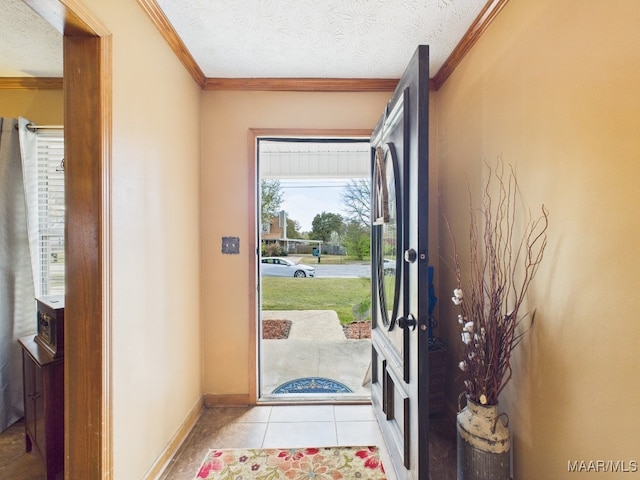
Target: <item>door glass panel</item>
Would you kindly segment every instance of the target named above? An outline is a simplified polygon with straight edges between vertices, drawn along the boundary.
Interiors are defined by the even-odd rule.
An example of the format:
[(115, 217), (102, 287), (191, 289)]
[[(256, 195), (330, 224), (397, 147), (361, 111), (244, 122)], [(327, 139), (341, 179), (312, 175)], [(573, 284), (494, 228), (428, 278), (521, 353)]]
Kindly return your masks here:
[(399, 187), (398, 163), (393, 143), (388, 143), (376, 149), (375, 169), (375, 205), (374, 222), (377, 226), (376, 233), (377, 239), (375, 252), (378, 271), (378, 292), (381, 309), (383, 325), (389, 330), (393, 330), (397, 315), (400, 289), (401, 247), (399, 234), (401, 217)]

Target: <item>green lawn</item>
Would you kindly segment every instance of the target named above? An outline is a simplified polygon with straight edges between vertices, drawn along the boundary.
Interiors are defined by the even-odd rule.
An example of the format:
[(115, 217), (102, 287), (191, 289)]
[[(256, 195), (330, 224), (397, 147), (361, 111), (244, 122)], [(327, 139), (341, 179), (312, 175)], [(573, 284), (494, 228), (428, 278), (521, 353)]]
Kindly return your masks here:
[(369, 278), (294, 278), (262, 277), (262, 310), (336, 310), (342, 324), (346, 324), (354, 321), (353, 306), (369, 299), (371, 290), (371, 283)]

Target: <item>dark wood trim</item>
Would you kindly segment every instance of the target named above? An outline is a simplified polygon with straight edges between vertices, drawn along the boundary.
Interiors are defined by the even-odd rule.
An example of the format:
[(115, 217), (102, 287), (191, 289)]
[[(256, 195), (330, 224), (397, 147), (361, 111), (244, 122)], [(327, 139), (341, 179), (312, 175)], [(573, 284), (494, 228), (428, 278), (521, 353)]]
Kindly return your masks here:
[(205, 84), (205, 76), (186, 46), (164, 13), (155, 0), (137, 0), (139, 4), (147, 14), (171, 48), (195, 81), (202, 89)]
[(110, 468), (108, 459), (111, 441), (110, 403), (110, 337), (108, 315), (108, 243), (108, 186), (107, 182), (111, 131), (110, 111), (111, 79), (104, 71), (110, 55), (110, 38), (64, 36), (65, 91), (65, 105), (66, 283), (65, 315), (69, 320), (65, 325), (65, 356), (67, 363), (65, 370), (65, 383), (66, 413), (69, 420), (66, 424), (67, 478), (104, 478)]
[(58, 31), (64, 33), (64, 91), (66, 231), (65, 366), (65, 479), (112, 479), (112, 474), (111, 334), (110, 225), (110, 168), (112, 133), (112, 66), (111, 37), (107, 29), (77, 0), (23, 0)]
[(346, 79), (334, 78), (206, 78), (203, 90), (229, 90), (252, 91), (284, 91), (307, 92), (393, 92), (398, 82), (398, 79), (366, 79), (350, 78)]
[(507, 3), (509, 0), (489, 0), (478, 16), (437, 73), (432, 79), (431, 89), (436, 91), (440, 89), (473, 46)]
[(0, 89), (30, 89), (53, 90), (62, 90), (63, 86), (63, 79), (58, 77), (0, 77)]

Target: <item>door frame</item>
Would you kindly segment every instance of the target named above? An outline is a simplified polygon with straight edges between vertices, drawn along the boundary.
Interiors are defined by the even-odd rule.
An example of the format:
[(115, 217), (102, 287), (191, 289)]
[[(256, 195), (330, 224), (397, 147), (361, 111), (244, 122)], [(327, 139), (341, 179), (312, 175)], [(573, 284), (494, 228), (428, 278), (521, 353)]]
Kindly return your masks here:
[(325, 138), (371, 137), (372, 129), (311, 129), (289, 128), (249, 128), (247, 142), (249, 172), (248, 177), (249, 183), (248, 190), (250, 199), (249, 204), (251, 210), (248, 215), (249, 247), (250, 256), (249, 263), (249, 303), (250, 307), (249, 322), (249, 403), (253, 405), (257, 404), (260, 396), (259, 387), (259, 331), (258, 324), (260, 303), (258, 296), (258, 280), (257, 276), (259, 251), (259, 233), (257, 228), (258, 208), (258, 169), (257, 146), (259, 137), (306, 138), (312, 137)]
[(111, 32), (78, 0), (22, 0), (63, 35), (65, 156), (66, 171), (65, 175), (66, 217), (65, 225), (66, 277), (65, 316), (73, 321), (65, 322), (65, 478), (112, 478), (112, 451), (111, 338), (110, 188), (112, 129), (112, 75)]

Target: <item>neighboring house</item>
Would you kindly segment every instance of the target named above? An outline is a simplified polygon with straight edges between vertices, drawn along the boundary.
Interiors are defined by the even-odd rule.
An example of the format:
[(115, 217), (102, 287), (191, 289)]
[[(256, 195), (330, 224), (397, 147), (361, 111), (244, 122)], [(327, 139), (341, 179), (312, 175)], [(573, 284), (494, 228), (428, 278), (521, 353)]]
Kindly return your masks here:
[(270, 243), (287, 240), (287, 234), (286, 213), (282, 211), (280, 215), (271, 217), (268, 222), (262, 224), (262, 231), (261, 233), (263, 241)]
[(280, 246), (284, 252), (295, 254), (311, 254), (314, 248), (322, 247), (323, 242), (318, 240), (294, 239), (288, 238), (287, 233), (286, 212), (282, 211), (279, 216), (273, 216), (268, 223), (262, 225), (261, 240), (263, 245), (275, 244)]
[[(66, 410), (75, 427), (68, 437), (68, 461), (79, 478), (151, 478), (198, 416), (202, 403), (248, 404), (255, 395), (251, 321), (255, 305), (251, 281), (254, 167), (247, 146), (247, 132), (255, 128), (372, 129), (389, 96), (389, 91), (343, 92), (221, 91), (196, 83), (136, 1), (83, 0), (88, 11), (70, 19), (98, 20), (97, 34), (110, 45), (100, 56), (110, 72), (102, 103), (93, 90), (78, 93), (68, 81), (65, 101), (59, 88), (0, 88), (3, 115), (25, 115), (40, 123), (59, 123), (63, 117), (85, 136), (108, 123), (107, 145), (88, 143), (107, 157), (105, 165), (82, 164), (81, 172), (68, 168), (73, 197), (94, 194), (90, 201), (74, 203), (75, 251), (89, 254), (66, 260), (75, 290), (67, 290), (75, 306), (65, 314), (76, 343), (68, 346), (78, 353), (67, 362), (68, 392), (76, 402)], [(455, 282), (446, 267), (449, 237), (443, 218), (466, 218), (469, 193), (477, 200), (483, 161), (500, 157), (516, 166), (521, 189), (529, 207), (544, 203), (550, 212), (549, 247), (528, 299), (537, 321), (513, 360), (514, 380), (504, 392), (501, 407), (510, 414), (513, 442), (515, 478), (567, 479), (567, 461), (636, 461), (640, 418), (632, 413), (640, 396), (638, 352), (640, 297), (633, 292), (640, 279), (640, 265), (635, 251), (640, 225), (634, 206), (639, 204), (640, 80), (640, 4), (635, 0), (590, 1), (578, 0), (510, 1), (431, 99), (431, 169), (428, 180), (434, 191), (431, 217), (437, 296), (448, 299)], [(451, 325), (457, 315), (445, 302), (438, 302), (439, 323), (443, 337), (456, 338)], [(239, 236), (241, 255), (223, 255), (219, 250), (221, 236)], [(453, 411), (460, 388), (453, 372), (447, 384), (447, 402)], [(456, 234), (464, 236), (463, 224), (456, 222)], [(78, 127), (77, 119), (91, 122), (88, 128)], [(451, 356), (449, 366), (454, 373), (458, 360)], [(87, 68), (80, 60), (67, 67)]]

